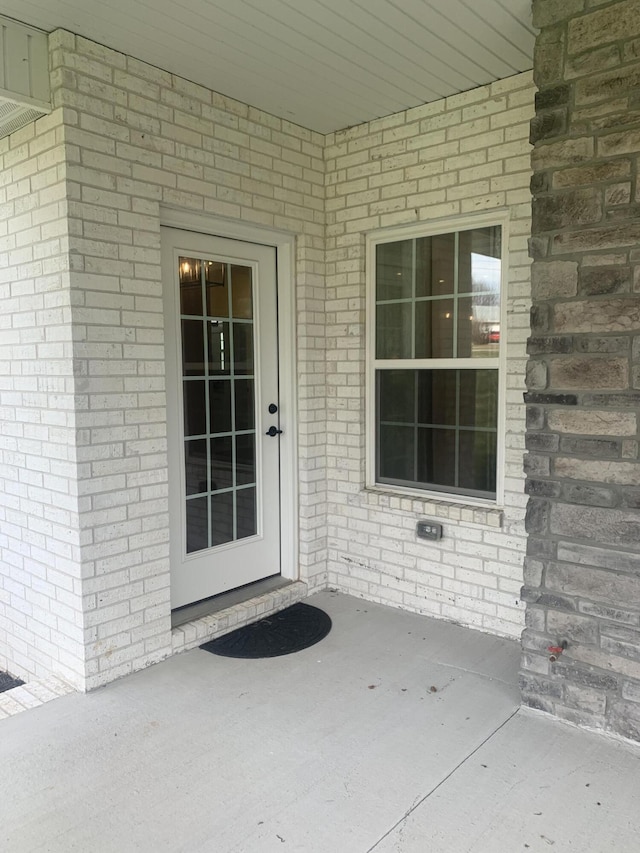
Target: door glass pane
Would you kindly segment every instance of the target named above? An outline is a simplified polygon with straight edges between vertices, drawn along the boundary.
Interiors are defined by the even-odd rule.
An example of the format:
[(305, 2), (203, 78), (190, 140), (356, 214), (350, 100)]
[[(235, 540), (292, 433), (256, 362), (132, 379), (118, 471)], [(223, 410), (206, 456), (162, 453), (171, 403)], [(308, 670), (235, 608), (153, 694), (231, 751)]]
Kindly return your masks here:
[(204, 366), (204, 343), (203, 320), (182, 320), (183, 372), (185, 376), (204, 376), (205, 371)]
[(208, 366), (210, 375), (220, 374), (221, 375), (229, 374), (231, 370), (231, 344), (229, 327), (229, 323), (215, 320), (209, 320), (207, 324), (208, 333), (207, 337), (208, 347)]
[(235, 424), (236, 430), (249, 430), (254, 429), (255, 425), (254, 378), (236, 378), (234, 382), (235, 396)]
[(193, 381), (185, 381), (183, 384), (184, 391), (183, 395), (184, 415), (184, 432), (185, 436), (191, 436), (202, 435), (207, 432), (206, 425), (205, 382), (198, 380)]
[(188, 554), (208, 547), (208, 499), (206, 496), (191, 499), (186, 501), (186, 549)]
[(198, 259), (183, 257), (179, 257), (179, 264), (180, 297), (181, 315), (202, 316), (203, 309), (202, 298), (201, 271), (201, 263)]
[(248, 267), (233, 265), (231, 269), (232, 293), (232, 317), (240, 319), (251, 319), (253, 315), (252, 294), (252, 269)]
[(209, 317), (214, 317), (223, 318), (228, 317), (229, 311), (228, 285), (227, 266), (221, 263), (207, 260), (204, 264), (205, 278), (206, 304), (206, 312)]
[(254, 372), (253, 349), (253, 323), (233, 322), (234, 346), (234, 371), (236, 375), (250, 375)]
[(256, 534), (257, 530), (256, 525), (256, 491), (255, 487), (236, 490), (237, 539), (249, 537)]
[(232, 442), (231, 437), (210, 439), (211, 490), (214, 491), (228, 488), (233, 485)]
[(255, 437), (253, 433), (236, 436), (236, 481), (237, 485), (251, 484), (256, 482), (255, 462)]
[(215, 494), (211, 496), (211, 547), (233, 541), (234, 537), (234, 519), (233, 490), (219, 494)]
[(255, 369), (252, 319), (254, 314), (251, 268), (202, 258), (180, 257), (179, 264), (182, 371), (183, 382), (186, 543), (187, 552), (191, 553), (254, 535), (258, 527), (256, 502)]
[(224, 379), (220, 380), (209, 381), (210, 433), (223, 433), (230, 432), (232, 428), (231, 395), (231, 381)]
[(205, 439), (185, 441), (185, 459), (186, 491), (187, 495), (200, 494), (208, 492), (208, 486), (207, 475), (208, 471), (207, 454), (207, 443)]

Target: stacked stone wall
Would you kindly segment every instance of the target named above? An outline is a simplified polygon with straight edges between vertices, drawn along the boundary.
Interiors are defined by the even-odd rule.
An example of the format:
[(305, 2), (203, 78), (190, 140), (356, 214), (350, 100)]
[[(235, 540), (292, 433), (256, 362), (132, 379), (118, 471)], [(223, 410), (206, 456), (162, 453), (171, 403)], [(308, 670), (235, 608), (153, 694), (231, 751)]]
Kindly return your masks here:
[[(530, 129), (533, 144), (532, 309), (527, 372), (527, 511), (528, 555), (526, 559), (524, 596), (528, 603), (524, 641), (522, 686), (527, 703), (582, 724), (594, 725), (640, 739), (640, 465), (638, 461), (638, 408), (640, 404), (640, 197), (638, 166), (640, 150), (640, 2), (636, 0), (538, 0), (534, 5), (534, 22), (541, 28), (535, 56), (536, 114)], [(568, 645), (554, 663), (548, 647)]]

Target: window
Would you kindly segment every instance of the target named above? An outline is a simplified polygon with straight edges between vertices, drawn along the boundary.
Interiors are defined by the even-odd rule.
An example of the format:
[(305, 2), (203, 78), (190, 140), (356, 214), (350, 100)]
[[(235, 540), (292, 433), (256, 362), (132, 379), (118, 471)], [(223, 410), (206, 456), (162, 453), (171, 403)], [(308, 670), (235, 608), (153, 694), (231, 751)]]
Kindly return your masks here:
[(369, 306), (370, 369), (369, 380), (372, 432), (369, 481), (376, 485), (386, 485), (495, 500), (498, 492), (499, 415), (501, 347), (501, 293), (503, 226), (494, 219), (443, 233), (405, 232), (400, 239), (380, 236), (370, 239), (371, 296)]

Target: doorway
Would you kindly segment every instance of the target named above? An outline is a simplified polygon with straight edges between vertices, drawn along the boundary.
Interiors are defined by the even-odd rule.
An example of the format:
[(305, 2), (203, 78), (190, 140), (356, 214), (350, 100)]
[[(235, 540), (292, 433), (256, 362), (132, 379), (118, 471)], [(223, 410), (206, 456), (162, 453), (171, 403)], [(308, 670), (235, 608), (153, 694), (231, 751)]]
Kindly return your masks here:
[(162, 228), (162, 243), (167, 381), (171, 586), (171, 607), (175, 609), (281, 573), (280, 422), (276, 249), (270, 246), (201, 234), (174, 228)]

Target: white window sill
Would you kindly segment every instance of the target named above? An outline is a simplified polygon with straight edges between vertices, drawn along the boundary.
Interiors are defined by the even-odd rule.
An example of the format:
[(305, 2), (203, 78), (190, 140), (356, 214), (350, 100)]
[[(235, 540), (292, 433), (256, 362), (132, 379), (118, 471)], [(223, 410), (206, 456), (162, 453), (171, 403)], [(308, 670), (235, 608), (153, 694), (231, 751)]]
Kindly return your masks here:
[(377, 487), (367, 487), (360, 491), (368, 506), (380, 507), (414, 513), (418, 515), (459, 522), (478, 524), (495, 528), (503, 527), (503, 509), (495, 504), (485, 501), (471, 502), (462, 498), (458, 501), (454, 499), (442, 499), (435, 497), (431, 494), (427, 496), (417, 496), (413, 494), (401, 493)]

